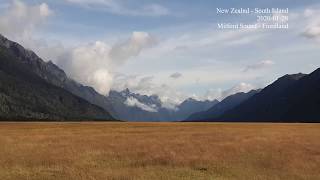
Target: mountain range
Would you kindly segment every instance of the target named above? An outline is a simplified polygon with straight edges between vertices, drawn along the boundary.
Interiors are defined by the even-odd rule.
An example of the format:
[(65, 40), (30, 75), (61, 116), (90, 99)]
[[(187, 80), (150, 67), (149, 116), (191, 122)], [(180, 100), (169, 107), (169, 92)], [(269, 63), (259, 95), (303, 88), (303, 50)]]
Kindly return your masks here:
[(210, 121), (210, 119), (214, 119), (219, 117), (227, 111), (232, 109), (243, 102), (259, 92), (261, 90), (251, 90), (251, 91), (247, 93), (241, 92), (227, 97), (220, 102), (213, 106), (211, 108), (206, 111), (195, 113), (193, 114), (184, 121)]
[(197, 112), (204, 111), (208, 109), (219, 102), (217, 100), (209, 101), (199, 101), (191, 98), (187, 99), (180, 104), (174, 109), (169, 109), (164, 107), (159, 97), (155, 95), (150, 96), (137, 94), (132, 92), (128, 89), (126, 89), (120, 92), (114, 91), (110, 91), (108, 98), (112, 104), (119, 118), (129, 121), (179, 121), (185, 119), (192, 114)]
[[(215, 111), (216, 110), (215, 106), (205, 113), (193, 115), (186, 120), (189, 121), (202, 121), (221, 122), (219, 121), (228, 122), (320, 122), (320, 69), (318, 69), (309, 74), (300, 74), (286, 75), (278, 79), (274, 82), (257, 93), (248, 98), (234, 107), (222, 113), (217, 115)], [(220, 103), (216, 105), (219, 106)], [(227, 100), (229, 97), (224, 100)]]
[(253, 121), (264, 122), (268, 121), (277, 122), (320, 122), (320, 81), (320, 69), (317, 70), (308, 75), (302, 74), (287, 75), (280, 78), (276, 81), (262, 90), (262, 91), (235, 108), (225, 113), (220, 117), (225, 121)]
[(97, 92), (91, 87), (83, 85), (68, 77), (65, 72), (51, 61), (45, 62), (33, 52), (14, 42), (0, 35), (0, 120), (19, 120), (23, 121), (32, 120), (42, 120), (40, 121), (57, 120), (61, 121), (68, 120), (108, 120), (141, 121), (182, 121), (231, 122), (320, 122), (320, 68), (309, 74), (300, 74), (286, 75), (278, 79), (268, 86), (260, 90), (253, 90), (247, 93), (238, 93), (227, 97), (220, 102), (216, 100), (211, 101), (207, 100), (202, 101), (190, 98), (172, 108), (165, 107), (160, 98), (156, 95), (143, 95), (132, 92), (128, 89), (120, 91), (111, 90), (108, 95), (102, 95)]
[(0, 101), (1, 105), (0, 114), (0, 119), (11, 119), (24, 120), (28, 119), (39, 120), (91, 119), (95, 120), (98, 119), (105, 120), (118, 119), (128, 121), (176, 121), (184, 119), (193, 113), (206, 110), (218, 102), (216, 101), (200, 101), (189, 99), (184, 102), (174, 110), (168, 109), (163, 107), (159, 97), (155, 95), (149, 96), (132, 93), (127, 89), (121, 92), (111, 91), (108, 96), (102, 95), (95, 91), (94, 88), (80, 84), (67, 76), (66, 73), (51, 61), (45, 62), (33, 52), (14, 42), (0, 35), (0, 83)]

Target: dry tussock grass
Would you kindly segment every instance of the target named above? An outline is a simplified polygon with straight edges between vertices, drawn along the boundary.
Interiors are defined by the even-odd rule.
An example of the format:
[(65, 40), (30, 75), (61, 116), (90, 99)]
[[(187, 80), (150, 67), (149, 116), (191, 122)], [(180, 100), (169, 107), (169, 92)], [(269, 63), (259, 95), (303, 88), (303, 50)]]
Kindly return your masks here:
[(15, 179), (60, 179), (64, 180), (75, 179), (79, 180), (110, 179), (120, 180), (143, 179), (149, 180), (162, 179), (268, 179), (320, 179), (320, 125), (316, 124), (237, 124), (209, 123), (0, 123), (0, 180)]

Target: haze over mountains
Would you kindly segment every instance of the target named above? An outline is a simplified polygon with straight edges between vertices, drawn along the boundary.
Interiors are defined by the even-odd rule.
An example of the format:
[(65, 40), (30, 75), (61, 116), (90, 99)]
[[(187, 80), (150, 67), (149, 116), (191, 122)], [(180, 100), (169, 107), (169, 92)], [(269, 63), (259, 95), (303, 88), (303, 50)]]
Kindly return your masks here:
[(11, 41), (0, 35), (0, 120), (112, 120), (116, 119), (128, 121), (212, 121), (239, 122), (320, 122), (320, 113), (319, 109), (320, 105), (320, 68), (310, 74), (302, 74), (286, 75), (280, 78), (262, 90), (253, 90), (247, 93), (238, 93), (227, 97), (220, 102), (216, 100), (211, 101), (207, 100), (201, 101), (190, 98), (173, 108), (164, 107), (160, 99), (157, 95), (148, 96), (134, 93), (127, 89), (120, 92), (116, 91), (111, 91), (108, 96), (101, 95), (91, 87), (85, 86), (67, 77), (66, 73), (61, 69), (50, 61), (46, 63), (34, 53)]
[(161, 101), (159, 97), (155, 95), (150, 96), (133, 93), (128, 89), (119, 92), (115, 91), (110, 91), (108, 98), (112, 104), (116, 112), (118, 118), (129, 121), (180, 121), (185, 119), (192, 114), (198, 112), (205, 111), (219, 102), (217, 100), (209, 101), (210, 100), (200, 101), (190, 98), (184, 101), (174, 109), (169, 109), (163, 106)]
[[(206, 110), (218, 102), (216, 101), (198, 101), (193, 99), (189, 99), (184, 102), (175, 109), (168, 109), (163, 107), (159, 97), (155, 96), (149, 96), (132, 93), (127, 89), (121, 92), (111, 91), (108, 96), (101, 95), (91, 87), (85, 86), (67, 77), (66, 73), (61, 69), (50, 61), (46, 63), (34, 53), (11, 41), (0, 35), (1, 58), (1, 105), (0, 118), (5, 119), (15, 118), (16, 119), (50, 119), (54, 120), (59, 119), (103, 119), (108, 120), (113, 118), (130, 121), (174, 121), (183, 120), (193, 113)], [(55, 90), (59, 92), (51, 92)]]

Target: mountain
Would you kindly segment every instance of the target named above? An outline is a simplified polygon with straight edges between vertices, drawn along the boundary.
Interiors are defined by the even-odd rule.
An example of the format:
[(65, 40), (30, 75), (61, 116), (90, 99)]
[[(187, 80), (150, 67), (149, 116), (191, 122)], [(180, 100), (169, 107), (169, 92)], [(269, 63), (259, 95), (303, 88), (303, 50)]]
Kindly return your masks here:
[(218, 100), (208, 101), (210, 100), (200, 101), (197, 100), (190, 98), (186, 100), (178, 106), (179, 111), (177, 113), (178, 119), (182, 120), (186, 119), (191, 115), (195, 113), (196, 114), (201, 112), (206, 111), (211, 108), (216, 106), (219, 102)]
[[(65, 73), (51, 62), (46, 63), (33, 52), (24, 48), (20, 45), (7, 39), (0, 34), (0, 119), (3, 120), (77, 120), (85, 119), (100, 120), (113, 120), (112, 116), (107, 111), (102, 108), (92, 104), (87, 101), (64, 89), (64, 85), (71, 81), (65, 74)], [(81, 86), (75, 82), (72, 83)]]
[(226, 112), (217, 119), (227, 121), (236, 121), (273, 122), (320, 122), (320, 73), (320, 69), (317, 70), (308, 75), (302, 74), (286, 75), (280, 78), (270, 85), (265, 88), (259, 93), (250, 98), (246, 101), (233, 109)]
[(209, 109), (206, 111), (200, 112), (193, 114), (189, 117), (188, 117), (186, 121), (209, 121), (212, 119), (218, 118), (221, 115), (227, 111), (232, 109), (243, 102), (259, 92), (261, 90), (252, 90), (251, 92), (245, 93), (241, 92), (227, 97), (220, 102), (213, 106)]
[[(47, 64), (46, 74), (51, 75), (50, 76), (46, 78), (49, 82), (66, 90), (86, 100), (91, 103), (103, 108), (104, 109), (110, 113), (113, 117), (117, 118), (117, 116), (111, 103), (107, 97), (98, 93), (95, 89), (89, 86), (85, 86), (77, 82), (72, 79), (68, 78), (64, 71), (50, 61)], [(59, 79), (57, 80), (54, 79)]]
[[(212, 106), (210, 101), (201, 102), (188, 100), (177, 107), (177, 110), (172, 110), (162, 107), (162, 103), (158, 96), (149, 96), (132, 93), (128, 90), (123, 91), (121, 92), (111, 91), (108, 96), (101, 95), (91, 87), (85, 86), (69, 78), (66, 73), (51, 61), (47, 62), (44, 61), (33, 52), (26, 49), (17, 43), (11, 41), (0, 35), (0, 44), (2, 52), (2, 79), (10, 79), (8, 77), (10, 72), (6, 71), (8, 63), (6, 61), (12, 60), (15, 64), (12, 65), (13, 72), (18, 72), (17, 68), (22, 67), (20, 75), (15, 77), (15, 80), (11, 79), (10, 81), (15, 82), (21, 82), (21, 85), (27, 85), (19, 88), (22, 90), (28, 89), (30, 94), (24, 94), (25, 98), (31, 97), (40, 98), (32, 94), (36, 92), (30, 90), (30, 87), (34, 87), (34, 84), (30, 83), (28, 77), (19, 76), (24, 73), (32, 74), (32, 77), (38, 78), (39, 82), (38, 89), (45, 94), (54, 87), (60, 90), (70, 94), (74, 97), (80, 99), (94, 107), (98, 107), (101, 111), (108, 112), (108, 118), (111, 119), (111, 116), (117, 119), (132, 121), (174, 121), (181, 120), (196, 112), (205, 110)], [(2, 83), (3, 91), (18, 93), (20, 91), (6, 88)], [(49, 102), (55, 102), (45, 95), (44, 94), (42, 98)], [(41, 84), (48, 84), (49, 88), (45, 89)], [(63, 107), (63, 103), (57, 103), (56, 106)], [(50, 112), (51, 112), (55, 109), (52, 105)], [(1, 99), (4, 99), (5, 95), (3, 93)], [(61, 119), (62, 113), (57, 117)], [(48, 115), (47, 119), (54, 117)], [(6, 56), (10, 56), (8, 59), (4, 58)], [(67, 106), (63, 112), (66, 113)], [(33, 107), (34, 110), (40, 107)], [(10, 96), (13, 94), (8, 94), (5, 96)], [(24, 103), (20, 103), (21, 107)]]
[(150, 96), (133, 93), (128, 89), (119, 92), (115, 91), (110, 91), (108, 98), (115, 110), (116, 114), (118, 114), (120, 119), (128, 121), (177, 121), (182, 120), (186, 118), (193, 113), (206, 110), (208, 109), (217, 103), (217, 100), (211, 101), (198, 101), (190, 98), (186, 100), (176, 107), (176, 109), (168, 109), (162, 106), (162, 103), (159, 97), (155, 95)]
[(0, 43), (4, 49), (14, 55), (23, 62), (27, 62), (30, 69), (41, 78), (54, 85), (62, 88), (84, 99), (93, 104), (101, 107), (110, 113), (113, 117), (118, 118), (109, 100), (105, 96), (98, 93), (91, 87), (83, 85), (69, 78), (68, 77), (65, 72), (53, 63), (51, 61), (47, 62), (44, 61), (33, 52), (29, 50), (27, 50), (23, 47), (17, 43), (11, 41), (0, 35)]
[[(151, 96), (151, 97), (143, 95), (132, 93), (127, 89), (120, 92), (112, 90), (109, 92), (108, 99), (111, 103), (119, 119), (127, 121), (160, 121), (164, 119), (165, 118), (169, 118), (169, 115), (165, 114), (168, 112), (162, 112), (160, 100), (155, 96)], [(168, 119), (164, 120), (168, 122)]]

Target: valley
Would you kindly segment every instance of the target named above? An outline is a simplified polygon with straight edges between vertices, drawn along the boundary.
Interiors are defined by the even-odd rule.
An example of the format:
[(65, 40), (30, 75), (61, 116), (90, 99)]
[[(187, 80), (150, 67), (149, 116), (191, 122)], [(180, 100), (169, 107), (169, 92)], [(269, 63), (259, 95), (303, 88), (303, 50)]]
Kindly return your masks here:
[(315, 180), (320, 178), (319, 166), (320, 162), (320, 124), (282, 124), (260, 123), (114, 123), (82, 122), (84, 123), (0, 123), (0, 179), (10, 180), (27, 179), (40, 180), (45, 179), (49, 180), (54, 179), (68, 180), (73, 179), (79, 180), (84, 179), (120, 179), (124, 180), (175, 179), (259, 179), (304, 179)]

